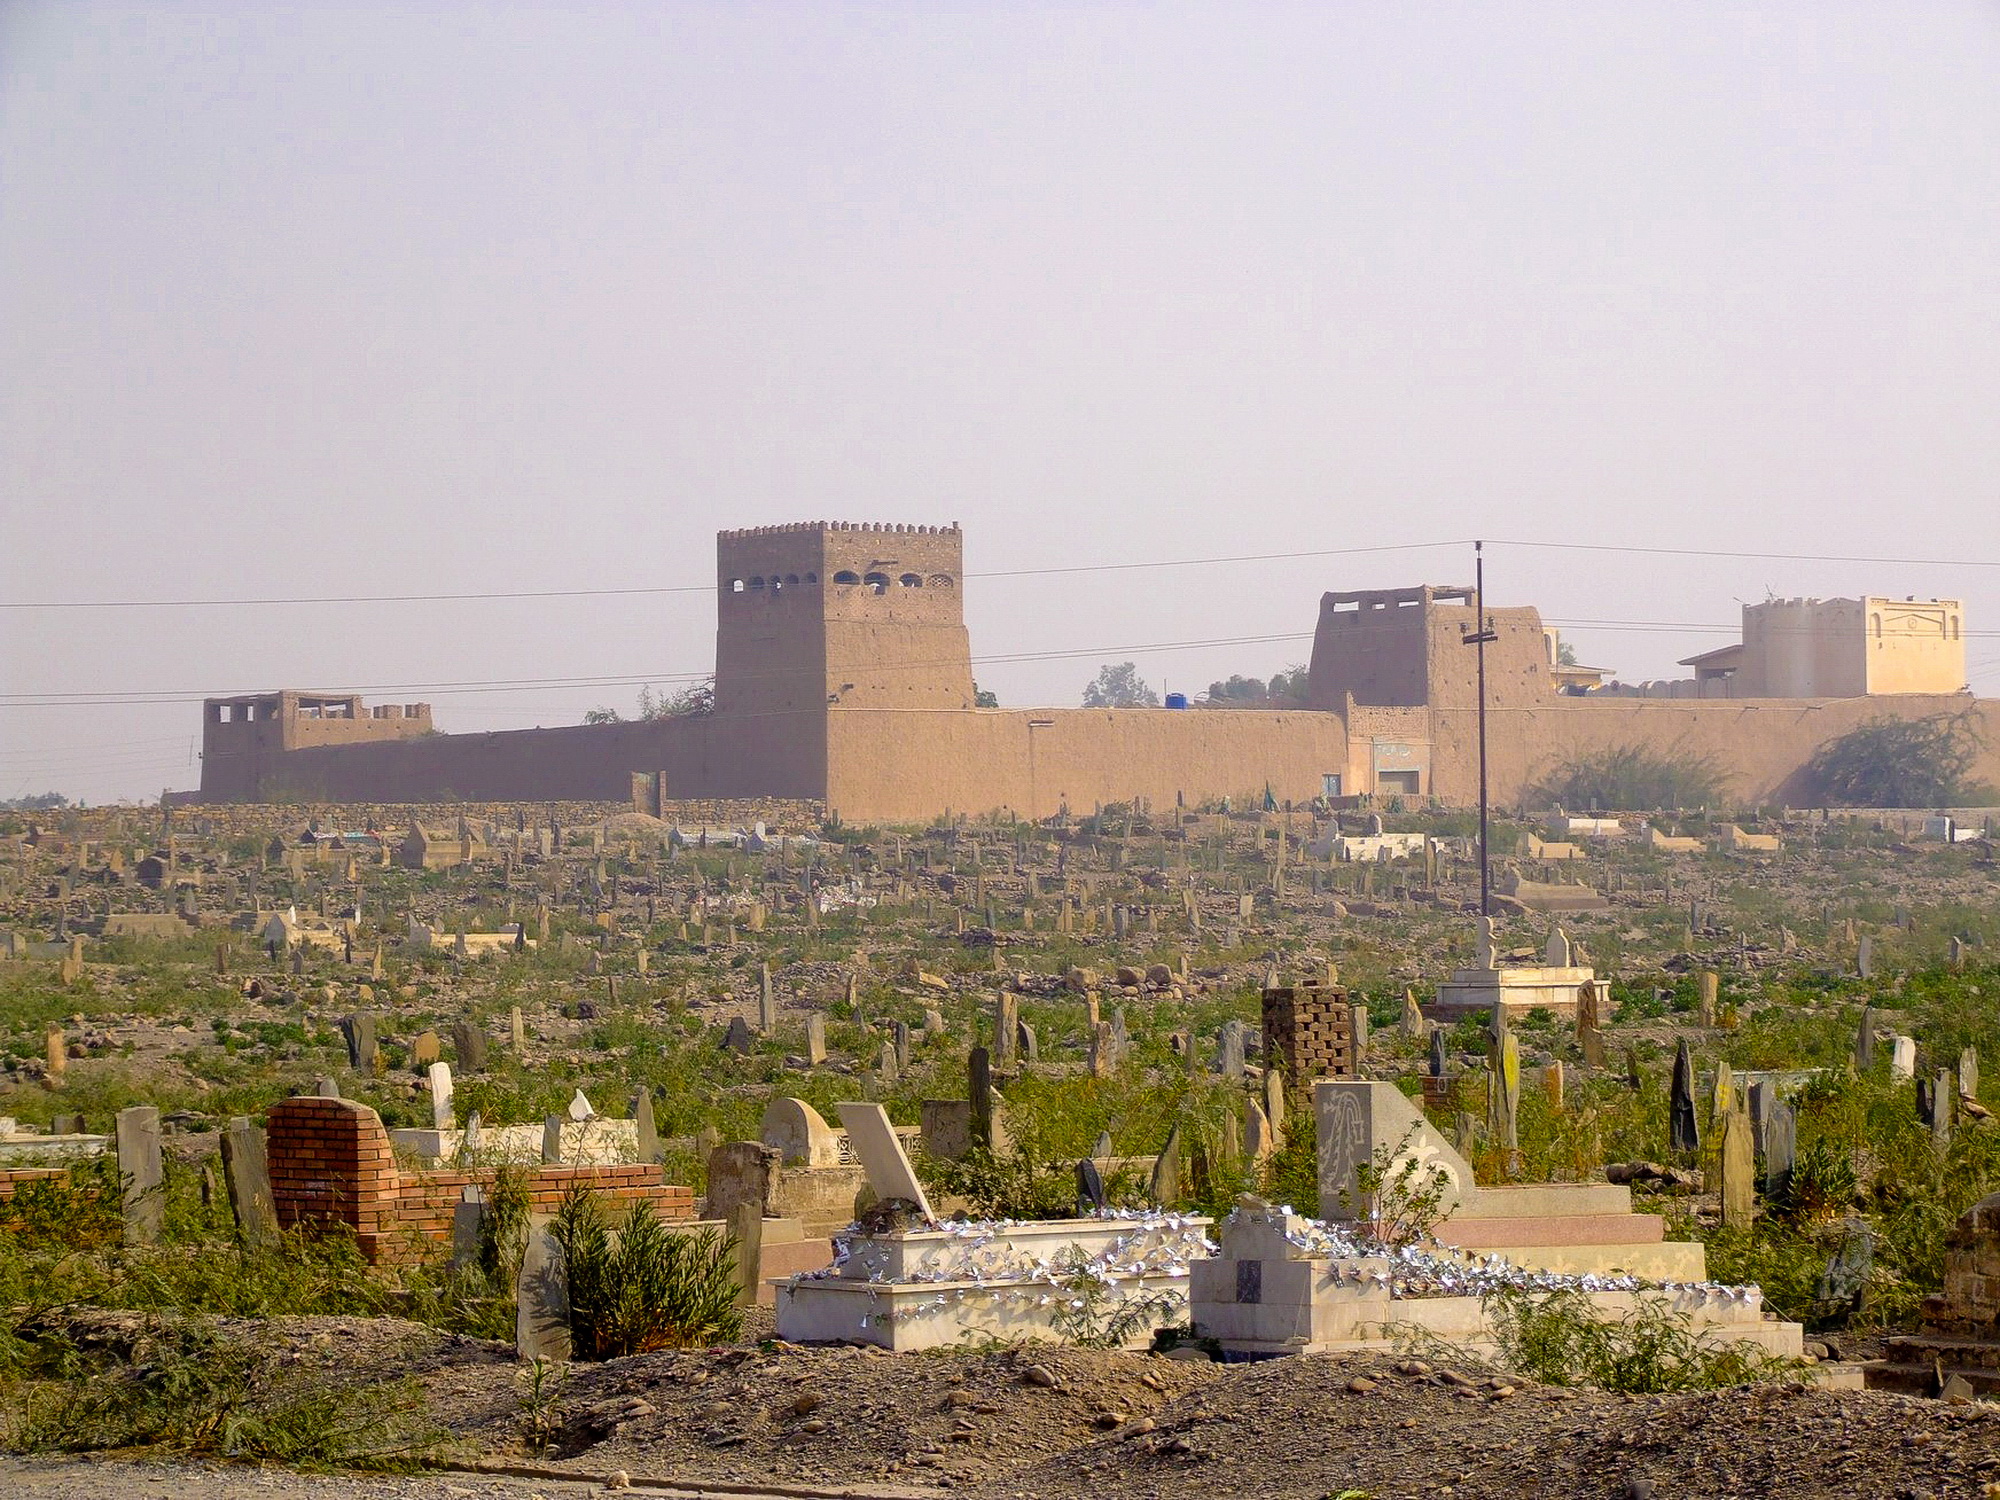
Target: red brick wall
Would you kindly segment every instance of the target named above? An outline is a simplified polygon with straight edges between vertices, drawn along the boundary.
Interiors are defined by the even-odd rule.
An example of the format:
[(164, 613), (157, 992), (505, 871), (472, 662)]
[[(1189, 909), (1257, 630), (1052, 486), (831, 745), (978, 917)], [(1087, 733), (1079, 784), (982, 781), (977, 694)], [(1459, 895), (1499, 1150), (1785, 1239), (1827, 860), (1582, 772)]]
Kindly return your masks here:
[[(351, 1230), (364, 1256), (372, 1262), (401, 1259), (420, 1252), (425, 1243), (449, 1239), (455, 1206), (468, 1184), (490, 1185), (494, 1171), (401, 1172), (394, 1162), (388, 1136), (374, 1110), (353, 1101), (300, 1096), (280, 1103), (266, 1117), (267, 1157), (279, 1221), (284, 1228), (338, 1223)], [(551, 1213), (574, 1182), (581, 1180), (608, 1197), (651, 1200), (663, 1220), (689, 1220), (696, 1216), (692, 1189), (664, 1183), (662, 1168), (654, 1164), (607, 1166), (550, 1166), (534, 1169), (529, 1182), (532, 1212)]]
[(0, 1168), (0, 1200), (12, 1199), (17, 1185), (37, 1180), (66, 1177), (67, 1173), (64, 1168), (38, 1168), (17, 1167), (13, 1168)]

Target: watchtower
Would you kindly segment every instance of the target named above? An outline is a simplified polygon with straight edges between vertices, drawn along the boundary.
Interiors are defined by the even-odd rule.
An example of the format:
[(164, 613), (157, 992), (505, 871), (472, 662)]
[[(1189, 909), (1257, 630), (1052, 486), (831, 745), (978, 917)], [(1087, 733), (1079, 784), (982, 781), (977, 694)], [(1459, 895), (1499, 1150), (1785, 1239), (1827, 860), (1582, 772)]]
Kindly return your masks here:
[(811, 522), (720, 532), (718, 538), (717, 714), (779, 716), (853, 709), (958, 710), (974, 706), (969, 641), (962, 610), (962, 533), (958, 527)]

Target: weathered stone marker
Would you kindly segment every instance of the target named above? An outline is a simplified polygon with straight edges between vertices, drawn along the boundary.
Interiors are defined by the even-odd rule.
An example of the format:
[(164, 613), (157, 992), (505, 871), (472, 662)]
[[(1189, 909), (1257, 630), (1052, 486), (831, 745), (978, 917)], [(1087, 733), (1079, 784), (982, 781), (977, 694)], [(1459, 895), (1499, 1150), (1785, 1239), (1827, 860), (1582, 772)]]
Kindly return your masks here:
[(1773, 1098), (1765, 1122), (1765, 1164), (1764, 1187), (1767, 1198), (1778, 1198), (1788, 1190), (1796, 1162), (1796, 1115), (1792, 1106), (1781, 1099)]
[(65, 1075), (68, 1061), (66, 1037), (60, 1029), (51, 1028), (45, 1035), (46, 1076), (51, 1086), (58, 1086)]
[(571, 1354), (567, 1273), (562, 1250), (546, 1224), (530, 1228), (516, 1282), (517, 1330), (517, 1356), (523, 1360), (545, 1359), (564, 1362)]
[(652, 1092), (649, 1088), (641, 1088), (635, 1097), (633, 1111), (637, 1154), (639, 1162), (656, 1164), (663, 1161), (663, 1147), (657, 1128)]
[(562, 1117), (555, 1115), (545, 1116), (541, 1149), (541, 1160), (543, 1164), (559, 1164), (562, 1158)]
[(269, 1175), (264, 1133), (250, 1118), (241, 1116), (232, 1118), (221, 1138), (221, 1151), (227, 1191), (240, 1239), (250, 1243), (265, 1242), (276, 1237), (278, 1226), (275, 1201)]
[(1724, 1228), (1748, 1229), (1753, 1222), (1755, 1210), (1755, 1170), (1752, 1131), (1747, 1113), (1733, 1109), (1721, 1115), (1717, 1123), (1720, 1133), (1721, 1211)]
[(454, 1023), (452, 1030), (453, 1044), (460, 1069), (468, 1073), (483, 1071), (487, 1061), (487, 1041), (483, 1030), (469, 1019)]
[(1699, 1152), (1700, 1138), (1694, 1099), (1694, 1071), (1691, 1053), (1686, 1039), (1682, 1038), (1678, 1045), (1671, 1078), (1669, 1106), (1669, 1145), (1672, 1152), (1683, 1156)]
[(374, 1017), (366, 1013), (356, 1013), (342, 1018), (340, 1025), (347, 1047), (350, 1066), (358, 1072), (373, 1074), (378, 1068), (378, 1047)]
[(805, 1026), (805, 1055), (808, 1066), (815, 1067), (823, 1065), (827, 1058), (824, 1015), (816, 1011), (808, 1014)]
[(455, 1123), (452, 1073), (448, 1064), (440, 1061), (431, 1064), (428, 1070), (433, 1126), (436, 1130), (449, 1130)]
[(150, 1245), (156, 1243), (165, 1225), (165, 1188), (161, 1149), (160, 1111), (153, 1106), (136, 1106), (117, 1112), (115, 1132), (116, 1159), (120, 1178), (124, 1242), (129, 1245)]
[(735, 1204), (730, 1213), (730, 1232), (736, 1246), (737, 1286), (737, 1305), (745, 1307), (754, 1306), (758, 1300), (763, 1218), (761, 1203), (745, 1201)]
[(759, 1028), (767, 1036), (775, 1033), (778, 1023), (778, 1010), (771, 971), (768, 963), (761, 963), (759, 973)]

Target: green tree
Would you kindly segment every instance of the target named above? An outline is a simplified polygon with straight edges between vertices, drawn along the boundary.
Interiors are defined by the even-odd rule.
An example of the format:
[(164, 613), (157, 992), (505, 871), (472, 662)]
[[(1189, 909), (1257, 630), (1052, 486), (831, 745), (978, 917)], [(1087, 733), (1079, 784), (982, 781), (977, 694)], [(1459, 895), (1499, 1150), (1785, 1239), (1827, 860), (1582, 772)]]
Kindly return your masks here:
[(980, 689), (975, 680), (974, 685), (974, 708), (996, 708), (1000, 706), (997, 694), (991, 691)]
[(1969, 710), (1955, 714), (1939, 714), (1917, 719), (1878, 717), (1820, 747), (1806, 767), (1805, 778), (1814, 801), (1822, 805), (1877, 807), (1935, 807), (1980, 804), (1992, 797), (1992, 789), (1965, 780), (1983, 744)]
[(1159, 707), (1159, 695), (1138, 675), (1135, 663), (1129, 661), (1118, 665), (1104, 665), (1085, 691), (1081, 702), (1088, 708)]
[(1555, 767), (1527, 790), (1523, 798), (1529, 806), (1558, 806), (1572, 810), (1642, 810), (1712, 806), (1720, 800), (1726, 777), (1713, 757), (1680, 752), (1661, 752), (1639, 744), (1579, 754)]

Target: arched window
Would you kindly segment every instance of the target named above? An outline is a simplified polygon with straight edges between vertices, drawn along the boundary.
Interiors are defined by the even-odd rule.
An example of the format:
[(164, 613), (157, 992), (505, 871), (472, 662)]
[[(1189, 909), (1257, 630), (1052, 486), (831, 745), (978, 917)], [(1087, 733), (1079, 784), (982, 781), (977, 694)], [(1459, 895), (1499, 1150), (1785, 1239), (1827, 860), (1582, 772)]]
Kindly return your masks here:
[(886, 574), (879, 572), (871, 572), (864, 576), (863, 582), (877, 595), (885, 593), (890, 580)]
[(777, 594), (783, 590), (784, 586), (782, 578), (774, 574), (770, 580), (770, 589), (773, 594)]
[(744, 592), (746, 587), (745, 580), (741, 577), (729, 579), (727, 587), (729, 593), (740, 594)]
[(810, 586), (819, 584), (819, 579), (817, 574), (813, 572), (809, 572), (804, 575), (805, 583)]
[(923, 579), (921, 575), (914, 573), (904, 573), (898, 580), (900, 586), (907, 588), (921, 588), (923, 584)]
[(800, 579), (798, 574), (787, 574), (784, 580), (784, 586), (790, 588), (794, 588), (800, 585)]
[(1953, 641), (1961, 639), (1960, 630), (1960, 619), (1955, 615), (1950, 618), (1950, 637)]
[(1883, 638), (1883, 617), (1878, 611), (1870, 616), (1873, 633), (1878, 642)]
[(842, 570), (835, 573), (832, 581), (837, 585), (856, 585), (862, 582), (860, 576), (850, 570)]
[(748, 581), (748, 586), (751, 591), (761, 591), (765, 586), (765, 579), (761, 576), (752, 576)]
[(928, 587), (948, 589), (954, 586), (954, 580), (949, 574), (935, 573), (928, 578)]

